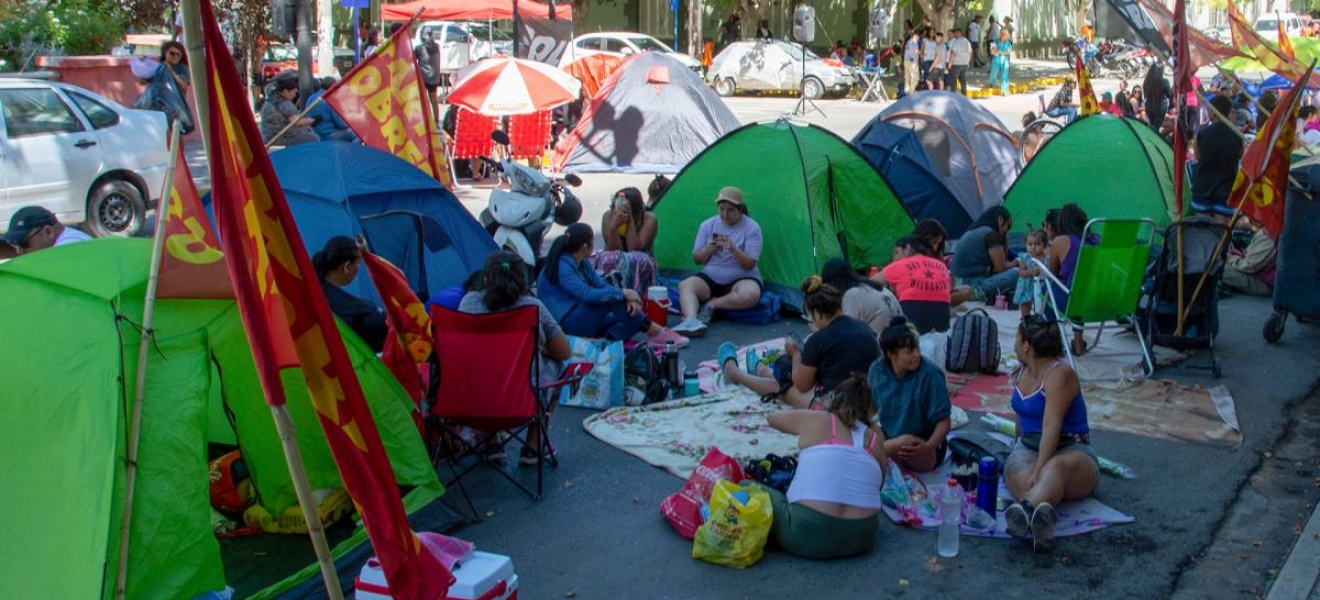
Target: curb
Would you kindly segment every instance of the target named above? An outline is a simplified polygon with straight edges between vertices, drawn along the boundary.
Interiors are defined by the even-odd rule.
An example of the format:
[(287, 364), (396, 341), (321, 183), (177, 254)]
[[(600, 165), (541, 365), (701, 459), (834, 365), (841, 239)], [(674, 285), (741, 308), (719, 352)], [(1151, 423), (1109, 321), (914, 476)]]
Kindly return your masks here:
[[(1010, 83), (1009, 90), (1009, 95), (1029, 93), (1049, 87), (1061, 85), (1065, 79), (1064, 75), (1037, 78), (1018, 83)], [(988, 87), (980, 88), (973, 88), (969, 86), (967, 97), (971, 99), (982, 99), (1003, 96), (997, 89)], [(898, 93), (896, 88), (885, 85), (885, 89), (890, 98), (896, 98)], [(858, 100), (851, 96), (847, 99)]]
[(1305, 528), (1290, 551), (1286, 560), (1270, 588), (1265, 600), (1299, 600), (1307, 598), (1311, 593), (1320, 574), (1320, 505), (1318, 505), (1309, 519)]

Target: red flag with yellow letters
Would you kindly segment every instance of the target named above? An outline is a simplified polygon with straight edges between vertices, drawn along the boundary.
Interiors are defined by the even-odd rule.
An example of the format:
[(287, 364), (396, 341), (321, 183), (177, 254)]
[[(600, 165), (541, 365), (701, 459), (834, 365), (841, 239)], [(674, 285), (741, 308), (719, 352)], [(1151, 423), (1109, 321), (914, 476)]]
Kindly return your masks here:
[[(1255, 139), (1244, 152), (1239, 170), (1228, 200), (1228, 205), (1235, 208), (1240, 206), (1242, 213), (1261, 224), (1276, 240), (1281, 233), (1284, 213), (1284, 200), (1287, 191), (1291, 154), (1296, 132), (1296, 126), (1303, 86), (1294, 86), (1280, 102)], [(1309, 77), (1312, 69), (1307, 69), (1302, 76)]]
[(1088, 72), (1082, 62), (1080, 55), (1075, 55), (1075, 65), (1077, 74), (1077, 78), (1079, 97), (1079, 114), (1083, 116), (1101, 113), (1100, 107), (1090, 80)]
[(335, 321), (324, 296), (264, 146), (231, 57), (218, 28), (210, 0), (200, 1), (209, 94), (209, 156), (212, 172), (215, 214), (237, 302), (267, 402), (279, 406), (286, 402), (279, 370), (298, 365), (304, 377), (320, 424), (347, 491), (356, 506), (394, 598), (405, 600), (434, 600), (445, 597), (453, 576), (434, 554), (425, 548), (409, 526), (392, 468)]
[(418, 299), (401, 271), (387, 261), (363, 249), (361, 256), (377, 292), (385, 306), (386, 320), (392, 334), (385, 343), (382, 360), (414, 400), (420, 400), (424, 392), (419, 367), (427, 363), (432, 351), (432, 336), (431, 321), (424, 304)]
[(157, 289), (157, 298), (213, 299), (234, 298), (223, 253), (203, 209), (186, 161), (180, 149), (173, 150), (175, 165), (166, 214), (158, 216), (158, 227), (166, 228)]
[(448, 188), (452, 187), (444, 144), (439, 141), (431, 104), (419, 72), (416, 59), (408, 37), (408, 27), (403, 27), (322, 95), (323, 100), (337, 112), (366, 145), (393, 154), (422, 170)]

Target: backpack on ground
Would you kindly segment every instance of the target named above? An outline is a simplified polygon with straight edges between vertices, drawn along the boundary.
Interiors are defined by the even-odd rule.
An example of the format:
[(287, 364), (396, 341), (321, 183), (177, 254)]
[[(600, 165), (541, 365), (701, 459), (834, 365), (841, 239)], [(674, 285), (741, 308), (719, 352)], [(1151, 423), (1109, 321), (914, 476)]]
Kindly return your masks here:
[(665, 383), (661, 363), (648, 343), (641, 343), (626, 352), (624, 360), (624, 404), (631, 406), (637, 406), (663, 401), (668, 391)]
[(976, 372), (993, 375), (998, 373), (1001, 351), (999, 343), (997, 324), (983, 308), (973, 309), (958, 317), (949, 333), (947, 351), (947, 367), (950, 372), (963, 373), (971, 373)]

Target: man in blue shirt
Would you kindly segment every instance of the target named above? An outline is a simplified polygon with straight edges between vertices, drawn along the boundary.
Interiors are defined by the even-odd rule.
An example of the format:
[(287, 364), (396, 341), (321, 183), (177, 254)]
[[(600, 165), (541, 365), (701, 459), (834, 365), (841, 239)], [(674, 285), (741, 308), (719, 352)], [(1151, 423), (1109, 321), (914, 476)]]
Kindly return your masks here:
[[(321, 141), (335, 141), (358, 142), (358, 138), (336, 111), (327, 102), (319, 102), (305, 116), (314, 120), (313, 131), (320, 137)], [(321, 80), (321, 89), (311, 94), (308, 99), (308, 106), (317, 101), (324, 92), (336, 83), (336, 78), (328, 76)]]

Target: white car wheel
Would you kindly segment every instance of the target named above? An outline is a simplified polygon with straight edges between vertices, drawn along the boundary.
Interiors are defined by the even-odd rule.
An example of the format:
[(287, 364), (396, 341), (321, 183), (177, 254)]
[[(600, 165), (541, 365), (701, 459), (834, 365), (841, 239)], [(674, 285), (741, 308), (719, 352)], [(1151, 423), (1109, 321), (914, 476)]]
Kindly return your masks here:
[(803, 81), (802, 88), (802, 93), (804, 97), (812, 100), (821, 98), (824, 94), (824, 86), (820, 79), (813, 77), (808, 77)]
[(736, 91), (736, 86), (732, 78), (717, 78), (714, 85), (714, 90), (720, 97), (729, 97), (734, 95)]
[(94, 190), (88, 200), (86, 217), (90, 233), (97, 237), (118, 236), (128, 237), (140, 233), (144, 225), (146, 206), (141, 192), (136, 186), (122, 179), (112, 179), (101, 182)]

